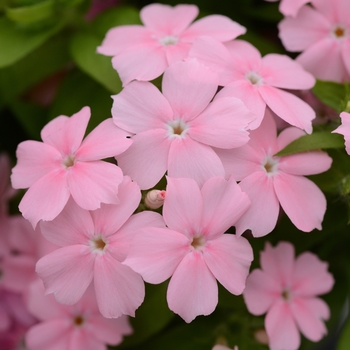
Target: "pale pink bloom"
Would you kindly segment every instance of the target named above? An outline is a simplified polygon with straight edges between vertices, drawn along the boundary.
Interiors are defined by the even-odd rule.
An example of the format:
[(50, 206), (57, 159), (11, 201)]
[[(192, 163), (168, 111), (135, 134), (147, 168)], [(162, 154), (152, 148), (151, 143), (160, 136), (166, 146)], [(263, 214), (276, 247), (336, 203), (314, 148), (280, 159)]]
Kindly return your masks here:
[(168, 178), (167, 192), (163, 207), (163, 215), (167, 228), (149, 227), (140, 229), (133, 239), (130, 251), (124, 263), (142, 275), (145, 281), (154, 284), (160, 283), (171, 277), (167, 292), (167, 300), (169, 308), (189, 323), (198, 315), (208, 315), (213, 312), (218, 302), (218, 291), (217, 280), (231, 293), (237, 295), (241, 294), (245, 286), (245, 282), (253, 256), (252, 248), (246, 239), (232, 234), (222, 234), (231, 227), (248, 207), (249, 203), (247, 195), (241, 191), (234, 179), (226, 180), (221, 177), (212, 177), (200, 188), (193, 179), (181, 178)]
[(271, 350), (298, 350), (300, 345), (300, 332), (308, 339), (315, 342), (320, 340), (327, 332), (323, 320), (328, 320), (330, 313), (327, 304), (317, 296), (327, 293), (332, 289), (334, 282), (332, 275), (327, 271), (328, 263), (320, 261), (316, 255), (309, 252), (305, 252), (295, 258), (293, 245), (287, 242), (281, 242), (274, 248), (267, 242), (265, 248), (260, 257), (261, 269), (256, 269), (252, 271), (247, 280), (247, 284), (243, 294), (245, 302), (250, 313), (254, 315), (261, 315), (267, 313), (265, 319), (265, 326), (269, 339), (269, 346)]
[(97, 306), (93, 288), (91, 286), (82, 297), (80, 301), (74, 305), (68, 306), (59, 304), (52, 295), (45, 296), (45, 291), (41, 281), (39, 279), (31, 284), (28, 296), (28, 307), (32, 314), (36, 316), (40, 322), (30, 328), (26, 334), (26, 344), (29, 350), (107, 350), (107, 344), (116, 345), (122, 342), (123, 336), (132, 333), (132, 329), (129, 323), (127, 316), (122, 316), (117, 319), (106, 319), (100, 313)]
[(145, 205), (151, 209), (156, 209), (160, 208), (163, 204), (165, 199), (166, 191), (162, 190), (150, 190), (152, 191), (148, 191), (146, 196), (145, 199)]
[(69, 118), (65, 116), (59, 116), (48, 123), (41, 131), (42, 142), (34, 141), (25, 141), (19, 144), (17, 150), (17, 165), (13, 168), (11, 179), (14, 188), (29, 188), (19, 205), (20, 210), (25, 218), (35, 227), (39, 220), (52, 220), (61, 212), (71, 195), (78, 205), (87, 210), (93, 210), (99, 208), (101, 203), (118, 203), (118, 187), (124, 177), (121, 171), (116, 165), (100, 160), (114, 156), (126, 150), (133, 141), (127, 138), (128, 134), (114, 125), (111, 118), (102, 122), (83, 140), (84, 135), (90, 116), (90, 107), (84, 107), (83, 109)]
[(128, 132), (135, 134), (132, 138), (134, 142), (128, 150), (116, 157), (119, 165), (123, 171), (139, 184), (142, 190), (154, 187), (167, 171), (169, 176), (194, 178), (201, 185), (209, 178), (213, 176), (224, 176), (224, 170), (220, 160), (211, 147), (230, 148), (238, 147), (248, 142), (249, 138), (248, 128), (251, 121), (255, 119), (254, 115), (248, 111), (241, 100), (232, 98), (224, 98), (211, 102), (218, 88), (216, 75), (209, 69), (195, 60), (184, 62), (175, 63), (165, 71), (162, 83), (163, 94), (152, 84), (148, 82), (132, 82), (117, 95), (113, 96), (112, 116), (115, 124)]
[(143, 212), (131, 216), (138, 206), (141, 196), (140, 190), (136, 183), (132, 183), (129, 178), (125, 177), (118, 194), (121, 202), (117, 205), (102, 204), (100, 209), (93, 211), (87, 211), (81, 208), (73, 201), (69, 200), (64, 210), (52, 222), (41, 222), (40, 227), (43, 235), (51, 242), (62, 247), (43, 257), (37, 263), (37, 273), (42, 279), (46, 288), (46, 293), (54, 293), (56, 300), (61, 303), (71, 305), (78, 302), (93, 280), (99, 309), (102, 315), (109, 318), (115, 318), (125, 314), (134, 316), (136, 310), (143, 301), (144, 297), (144, 284), (140, 275), (121, 263), (125, 258), (135, 230), (141, 227), (164, 225), (159, 214), (151, 212)]
[[(279, 10), (283, 15), (295, 17), (301, 7), (311, 1), (309, 0), (281, 0), (279, 7)], [(277, 0), (266, 0), (264, 1), (275, 2), (279, 0)]]
[(282, 89), (295, 90), (312, 88), (315, 82), (314, 77), (303, 69), (301, 65), (285, 55), (271, 54), (262, 57), (259, 51), (250, 43), (240, 40), (236, 40), (223, 44), (209, 37), (201, 37), (195, 41), (189, 55), (196, 58), (219, 74), (219, 85), (227, 87), (219, 92), (215, 99), (232, 97), (241, 99), (248, 108), (258, 117), (250, 126), (254, 130), (259, 126), (263, 118), (267, 106), (279, 117), (291, 125), (303, 129), (308, 133), (312, 132), (312, 121), (315, 117), (315, 111), (306, 103), (293, 94)]
[(244, 33), (246, 29), (226, 16), (218, 15), (212, 15), (202, 18), (191, 24), (198, 14), (198, 8), (194, 5), (183, 4), (172, 7), (168, 5), (154, 3), (144, 7), (140, 13), (141, 20), (144, 25), (131, 25), (121, 26), (110, 29), (101, 45), (97, 48), (97, 52), (109, 56), (113, 56), (112, 62), (113, 66), (118, 72), (124, 85), (135, 79), (145, 81), (150, 81), (161, 75), (168, 66), (187, 57), (191, 46), (196, 37), (203, 35), (207, 35), (223, 42), (231, 40)]
[(349, 81), (350, 77), (350, 8), (348, 0), (312, 0), (313, 7), (306, 5), (301, 8), (296, 17), (292, 18), (288, 17), (282, 20), (279, 24), (279, 35), (285, 48), (289, 51), (303, 52), (296, 59), (305, 69), (314, 75), (317, 79), (336, 81), (338, 82)]
[(344, 112), (343, 111), (340, 115), (341, 120), (342, 124), (336, 129), (332, 132), (334, 133), (335, 132), (343, 135), (345, 140), (345, 147), (346, 151), (350, 156), (350, 113)]
[(10, 181), (10, 177), (11, 169), (10, 159), (6, 153), (0, 153), (0, 216), (5, 215), (8, 213), (8, 200), (14, 195), (16, 191), (12, 188)]
[(223, 163), (228, 176), (233, 175), (240, 183), (242, 190), (248, 194), (253, 204), (236, 224), (236, 233), (240, 235), (249, 228), (255, 237), (263, 236), (274, 230), (281, 206), (294, 225), (300, 230), (308, 232), (316, 228), (321, 230), (321, 225), (326, 209), (326, 198), (320, 189), (310, 180), (303, 176), (321, 173), (329, 169), (333, 160), (324, 151), (312, 151), (279, 157), (274, 155), (291, 142), (305, 134), (302, 130), (291, 127), (285, 129), (277, 136), (275, 121), (270, 114), (266, 114), (261, 126), (257, 129), (251, 132), (251, 138), (248, 144), (235, 150), (216, 150)]

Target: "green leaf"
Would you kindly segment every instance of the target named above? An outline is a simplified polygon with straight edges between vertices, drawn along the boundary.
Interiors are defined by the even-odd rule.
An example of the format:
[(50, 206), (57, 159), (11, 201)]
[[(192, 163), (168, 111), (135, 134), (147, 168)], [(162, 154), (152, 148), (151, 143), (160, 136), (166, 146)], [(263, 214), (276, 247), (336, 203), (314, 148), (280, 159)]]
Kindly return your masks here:
[(278, 152), (275, 156), (285, 156), (301, 152), (311, 151), (321, 149), (329, 149), (344, 148), (344, 140), (343, 136), (336, 133), (331, 133), (327, 131), (322, 131), (316, 132), (310, 135), (306, 135), (299, 138), (289, 144), (282, 150)]
[(19, 27), (13, 22), (6, 18), (1, 18), (0, 21), (0, 68), (13, 64), (33, 51), (45, 42), (49, 38), (60, 30), (63, 23), (60, 23), (50, 28), (46, 28), (41, 31), (27, 31)]
[(120, 92), (122, 88), (122, 84), (117, 73), (113, 68), (111, 62), (111, 58), (106, 56), (101, 55), (96, 52), (96, 48), (101, 44), (101, 40), (93, 34), (87, 33), (76, 33), (73, 37), (70, 44), (70, 51), (75, 62), (79, 67), (111, 92), (116, 93)]
[(312, 90), (315, 95), (325, 104), (332, 108), (338, 112), (345, 110), (347, 103), (350, 98), (350, 94), (349, 87), (344, 84), (336, 83), (337, 82), (323, 81), (317, 80), (316, 84)]
[(349, 350), (350, 348), (350, 317), (348, 317), (348, 318), (341, 333), (341, 335), (338, 343), (337, 350)]

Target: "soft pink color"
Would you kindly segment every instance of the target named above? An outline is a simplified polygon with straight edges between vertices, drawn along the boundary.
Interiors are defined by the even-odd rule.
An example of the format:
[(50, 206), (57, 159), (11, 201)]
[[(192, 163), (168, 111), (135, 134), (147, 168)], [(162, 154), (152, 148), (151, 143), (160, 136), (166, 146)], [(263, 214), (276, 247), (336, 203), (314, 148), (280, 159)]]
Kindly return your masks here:
[(247, 143), (249, 139), (248, 129), (251, 121), (256, 118), (244, 105), (242, 101), (236, 98), (223, 98), (211, 102), (218, 88), (217, 76), (208, 68), (194, 60), (190, 60), (186, 62), (176, 62), (165, 71), (162, 84), (162, 93), (152, 84), (148, 82), (132, 82), (117, 95), (113, 96), (112, 116), (115, 124), (128, 132), (135, 134), (132, 138), (134, 142), (128, 150), (116, 157), (119, 165), (125, 174), (129, 175), (143, 189), (153, 188), (168, 170), (168, 176), (193, 178), (201, 185), (211, 176), (224, 176), (224, 170), (220, 160), (213, 150), (213, 146), (220, 148), (235, 148)]
[(195, 41), (189, 55), (196, 58), (219, 74), (219, 84), (227, 87), (219, 92), (215, 99), (224, 98), (239, 98), (258, 118), (251, 124), (251, 128), (257, 128), (261, 123), (267, 106), (278, 116), (291, 125), (304, 129), (308, 133), (312, 132), (312, 121), (315, 117), (315, 113), (309, 105), (294, 95), (282, 89), (295, 90), (312, 88), (315, 82), (314, 77), (303, 69), (301, 65), (284, 55), (271, 54), (261, 57), (260, 52), (248, 42), (236, 40), (223, 44), (209, 37), (201, 37)]
[(317, 296), (327, 293), (332, 289), (334, 282), (332, 275), (327, 271), (328, 263), (320, 261), (316, 255), (307, 251), (295, 258), (293, 245), (288, 242), (281, 242), (274, 248), (267, 242), (265, 248), (260, 257), (261, 269), (256, 269), (252, 271), (247, 280), (247, 284), (243, 294), (245, 302), (250, 313), (254, 315), (261, 315), (267, 313), (265, 319), (265, 326), (269, 339), (269, 346), (271, 350), (298, 350), (300, 345), (300, 332), (311, 341), (318, 342), (327, 332), (323, 320), (328, 320), (330, 313), (327, 304)]
[(153, 80), (162, 74), (166, 68), (175, 62), (185, 59), (195, 38), (202, 35), (207, 35), (223, 42), (231, 40), (246, 32), (245, 28), (225, 16), (219, 15), (212, 15), (202, 18), (191, 24), (198, 14), (198, 8), (194, 5), (183, 4), (172, 7), (168, 5), (154, 3), (146, 6), (141, 11), (140, 16), (144, 26), (136, 25), (121, 26), (110, 29), (101, 45), (97, 48), (97, 52), (109, 56), (113, 56), (112, 64), (119, 74), (124, 86), (134, 79), (145, 81)]
[(248, 194), (251, 200), (252, 204), (248, 210), (236, 224), (237, 234), (241, 235), (245, 230), (250, 229), (255, 237), (264, 236), (273, 230), (277, 221), (280, 205), (293, 223), (298, 229), (307, 232), (316, 228), (321, 230), (321, 225), (326, 209), (326, 198), (320, 189), (310, 180), (303, 176), (321, 173), (329, 169), (333, 160), (324, 151), (312, 151), (279, 157), (274, 155), (291, 142), (305, 134), (302, 130), (291, 127), (284, 129), (277, 137), (276, 126), (272, 116), (267, 113), (260, 127), (251, 132), (251, 138), (247, 145), (233, 150), (216, 150), (224, 165), (227, 176), (233, 175), (240, 183), (242, 190)]
[(296, 59), (303, 67), (317, 78), (323, 80), (329, 80), (339, 82), (350, 81), (350, 8), (348, 0), (312, 0), (313, 7), (306, 5), (301, 8), (296, 17), (292, 18), (288, 17), (282, 20), (279, 24), (279, 35), (283, 44), (288, 51), (297, 52), (302, 52)]
[[(284, 15), (286, 16), (290, 16), (295, 17), (301, 7), (311, 1), (309, 0), (281, 0), (279, 7), (280, 12)], [(279, 0), (277, 0), (266, 0), (264, 1), (275, 2)]]
[(118, 203), (118, 187), (123, 177), (121, 170), (115, 165), (101, 160), (101, 159), (115, 156), (124, 151), (130, 146), (133, 141), (127, 138), (128, 134), (114, 125), (111, 118), (107, 119), (101, 123), (83, 140), (87, 125), (90, 118), (90, 107), (85, 107), (70, 118), (63, 116), (59, 116), (48, 123), (41, 131), (42, 142), (34, 141), (25, 141), (19, 144), (17, 150), (17, 165), (13, 168), (11, 179), (13, 188), (29, 188), (19, 204), (19, 208), (25, 218), (29, 220), (34, 227), (41, 220), (47, 221), (52, 220), (61, 212), (71, 195), (78, 205), (87, 210), (93, 210), (99, 208), (102, 203)]
[(165, 199), (166, 193), (166, 191), (162, 190), (150, 190), (152, 191), (148, 191), (144, 201), (146, 206), (151, 209), (156, 209), (160, 208), (163, 204)]
[(335, 132), (343, 135), (345, 140), (345, 147), (346, 151), (350, 156), (350, 113), (346, 112), (342, 112), (340, 115), (341, 120), (341, 124), (338, 128), (333, 131), (333, 133)]
[(230, 228), (249, 207), (249, 200), (246, 194), (242, 192), (234, 179), (226, 180), (221, 177), (213, 177), (206, 181), (201, 189), (193, 179), (167, 177), (168, 183), (166, 190), (166, 196), (163, 207), (163, 215), (167, 228), (151, 227), (141, 228), (135, 236), (130, 251), (124, 263), (140, 273), (146, 282), (157, 284), (166, 280), (171, 277), (167, 292), (168, 307), (189, 323), (198, 315), (208, 315), (213, 312), (218, 302), (218, 291), (217, 280), (231, 293), (237, 295), (241, 294), (245, 286), (245, 282), (253, 256), (252, 248), (246, 239), (232, 234), (222, 234)]

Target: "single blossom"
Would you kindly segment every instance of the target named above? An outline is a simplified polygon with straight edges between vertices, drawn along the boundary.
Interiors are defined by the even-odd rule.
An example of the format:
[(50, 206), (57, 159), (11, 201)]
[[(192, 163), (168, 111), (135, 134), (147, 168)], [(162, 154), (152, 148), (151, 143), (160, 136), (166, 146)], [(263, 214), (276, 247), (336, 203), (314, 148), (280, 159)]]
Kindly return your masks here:
[(107, 350), (107, 344), (114, 345), (118, 345), (122, 340), (124, 335), (128, 335), (133, 332), (126, 315), (116, 319), (106, 319), (100, 313), (97, 306), (93, 288), (89, 288), (78, 303), (74, 305), (68, 306), (57, 303), (55, 299), (52, 295), (45, 295), (45, 290), (42, 284), (42, 281), (38, 279), (30, 285), (28, 296), (28, 309), (40, 322), (33, 326), (27, 332), (25, 338), (28, 350), (46, 350), (50, 349), (65, 350)]
[(46, 294), (54, 293), (56, 300), (61, 303), (71, 305), (79, 301), (89, 285), (93, 282), (99, 310), (104, 317), (111, 318), (116, 318), (124, 314), (134, 316), (136, 310), (143, 301), (145, 292), (142, 277), (129, 267), (122, 264), (126, 256), (130, 242), (136, 229), (149, 226), (165, 225), (157, 213), (149, 212), (143, 212), (131, 216), (139, 204), (141, 197), (140, 190), (136, 183), (131, 182), (126, 176), (120, 186), (118, 196), (121, 202), (117, 205), (102, 204), (100, 209), (93, 211), (88, 211), (81, 208), (73, 201), (69, 200), (64, 210), (52, 222), (42, 222), (40, 226), (43, 235), (51, 242), (62, 247), (40, 259), (37, 263), (36, 271), (43, 281), (46, 288)]
[(169, 176), (194, 178), (201, 185), (209, 178), (213, 176), (224, 176), (224, 170), (220, 160), (213, 150), (213, 146), (220, 148), (231, 148), (238, 147), (248, 142), (249, 138), (248, 130), (251, 121), (255, 119), (255, 115), (248, 111), (241, 100), (233, 98), (224, 98), (212, 101), (218, 87), (216, 75), (208, 68), (194, 60), (179, 62), (175, 63), (165, 71), (162, 84), (162, 93), (152, 84), (148, 82), (132, 82), (121, 91), (118, 95), (112, 96), (114, 100), (112, 108), (113, 120), (117, 126), (133, 134), (131, 147), (123, 153), (116, 157), (118, 164), (126, 175), (130, 176), (143, 189), (154, 187), (167, 171)]
[(101, 160), (101, 159), (115, 156), (124, 151), (129, 147), (133, 140), (127, 138), (128, 134), (114, 125), (111, 118), (107, 119), (101, 123), (83, 140), (87, 125), (90, 118), (90, 107), (85, 107), (70, 118), (66, 116), (59, 116), (48, 123), (41, 131), (42, 142), (36, 141), (25, 141), (19, 144), (17, 150), (17, 164), (12, 171), (11, 179), (13, 188), (29, 188), (19, 204), (19, 208), (25, 218), (35, 227), (39, 220), (53, 220), (62, 210), (71, 196), (79, 206), (87, 210), (93, 210), (99, 208), (102, 203), (118, 203), (118, 187), (123, 178), (122, 171), (115, 165)]
[(248, 208), (249, 202), (247, 195), (241, 191), (234, 179), (226, 180), (221, 177), (213, 177), (206, 181), (201, 189), (193, 179), (168, 177), (168, 181), (163, 208), (163, 215), (167, 228), (152, 227), (142, 228), (136, 234), (131, 245), (130, 251), (124, 263), (142, 275), (146, 282), (157, 284), (166, 280), (171, 277), (167, 292), (167, 301), (170, 309), (181, 316), (187, 322), (191, 322), (197, 315), (208, 315), (213, 312), (218, 302), (218, 292), (217, 279), (231, 294), (240, 295), (245, 287), (245, 282), (253, 256), (252, 248), (246, 239), (232, 234), (224, 234)]
[(196, 58), (219, 74), (219, 84), (226, 87), (219, 92), (215, 99), (232, 97), (241, 99), (248, 108), (258, 117), (249, 127), (256, 128), (261, 124), (267, 106), (279, 117), (291, 125), (303, 129), (308, 133), (312, 132), (312, 121), (315, 117), (315, 112), (309, 105), (293, 94), (282, 89), (294, 90), (309, 89), (315, 85), (315, 78), (303, 69), (301, 65), (285, 55), (271, 54), (262, 57), (259, 51), (250, 43), (240, 40), (235, 40), (225, 44), (219, 42), (209, 37), (201, 37), (195, 41), (189, 55)]
[(264, 250), (260, 256), (261, 269), (256, 269), (252, 271), (247, 280), (247, 284), (243, 294), (246, 305), (250, 313), (254, 315), (261, 315), (266, 313), (265, 326), (269, 339), (269, 346), (271, 350), (298, 350), (300, 345), (300, 332), (308, 339), (315, 342), (320, 340), (327, 332), (323, 321), (329, 319), (330, 313), (327, 304), (317, 296), (327, 293), (332, 289), (334, 282), (332, 275), (328, 271), (328, 263), (320, 261), (316, 255), (307, 251), (295, 258), (293, 245), (287, 242), (281, 242), (274, 248), (267, 242)]
[(350, 113), (344, 112), (343, 111), (340, 115), (341, 120), (342, 124), (336, 129), (332, 132), (335, 132), (343, 135), (345, 139), (345, 147), (346, 151), (350, 156)]
[(173, 7), (158, 3), (145, 6), (140, 13), (141, 20), (144, 25), (131, 25), (121, 26), (110, 29), (101, 45), (97, 48), (97, 52), (109, 56), (113, 56), (112, 64), (119, 74), (124, 86), (134, 79), (145, 81), (150, 81), (161, 75), (172, 63), (185, 59), (195, 38), (202, 35), (207, 35), (223, 42), (231, 40), (244, 33), (246, 29), (226, 16), (218, 15), (212, 15), (202, 18), (191, 24), (198, 14), (198, 8), (194, 5), (183, 4)]
[(313, 151), (293, 154), (288, 156), (277, 156), (275, 155), (291, 142), (305, 134), (302, 130), (292, 127), (285, 129), (277, 136), (275, 123), (271, 114), (266, 114), (261, 126), (257, 129), (251, 132), (251, 138), (248, 144), (234, 150), (216, 150), (223, 163), (228, 176), (233, 175), (240, 183), (242, 190), (248, 194), (253, 204), (236, 224), (236, 233), (240, 235), (249, 228), (255, 237), (263, 236), (274, 230), (281, 206), (294, 225), (300, 230), (308, 232), (316, 228), (321, 230), (321, 225), (326, 209), (326, 198), (320, 189), (310, 180), (303, 176), (321, 173), (329, 169), (333, 160), (324, 151)]
[(324, 80), (329, 80), (338, 82), (349, 81), (350, 77), (350, 8), (348, 0), (312, 0), (313, 7), (306, 5), (301, 8), (296, 17), (292, 18), (288, 17), (282, 20), (279, 24), (279, 36), (283, 44), (288, 51), (297, 52), (302, 52), (296, 59), (306, 70), (313, 74), (316, 78)]
[[(295, 17), (302, 6), (308, 3), (313, 0), (281, 0), (279, 7), (280, 12), (285, 16), (290, 16)], [(264, 1), (275, 2), (279, 0), (277, 0), (266, 0)]]

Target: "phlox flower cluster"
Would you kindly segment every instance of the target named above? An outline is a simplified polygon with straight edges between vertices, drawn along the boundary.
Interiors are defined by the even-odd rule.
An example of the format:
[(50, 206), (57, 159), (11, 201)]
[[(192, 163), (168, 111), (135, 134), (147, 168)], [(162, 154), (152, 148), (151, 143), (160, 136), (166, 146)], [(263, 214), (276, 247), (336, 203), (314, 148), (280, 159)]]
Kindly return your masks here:
[[(4, 220), (0, 249), (0, 318), (6, 319), (1, 308), (1, 297), (9, 293), (26, 294), (23, 306), (30, 320), (25, 325), (25, 338), (28, 350), (104, 350), (108, 344), (117, 345), (132, 331), (128, 317), (133, 316), (145, 298), (145, 282), (155, 284), (169, 280), (166, 297), (169, 308), (189, 324), (198, 316), (212, 314), (218, 303), (218, 282), (233, 295), (243, 295), (249, 312), (256, 316), (266, 313), (265, 325), (271, 350), (297, 350), (300, 343), (299, 331), (312, 341), (318, 341), (327, 332), (323, 321), (329, 318), (329, 308), (318, 296), (331, 290), (334, 282), (327, 265), (311, 253), (305, 252), (295, 259), (293, 246), (285, 241), (273, 248), (268, 242), (261, 256), (261, 268), (248, 273), (254, 256), (250, 240), (269, 234), (276, 227), (278, 216), (284, 213), (299, 230), (309, 232), (315, 229), (321, 230), (327, 202), (324, 193), (306, 176), (325, 172), (331, 167), (332, 159), (322, 150), (281, 156), (277, 153), (304, 134), (311, 134), (316, 115), (314, 109), (290, 90), (309, 90), (315, 83), (315, 74), (301, 55), (296, 61), (285, 55), (271, 54), (263, 56), (251, 43), (235, 39), (245, 32), (245, 28), (225, 16), (213, 15), (194, 21), (198, 14), (197, 6), (151, 4), (142, 9), (140, 15), (143, 25), (128, 25), (110, 29), (97, 51), (110, 57), (123, 83), (121, 92), (113, 96), (112, 114), (84, 138), (90, 115), (90, 108), (86, 106), (72, 116), (57, 116), (41, 130), (41, 141), (23, 141), (17, 148), (17, 163), (12, 170), (11, 181), (14, 189), (27, 189), (19, 205), (22, 216), (10, 217), (7, 211), (7, 201), (13, 190), (8, 187), (9, 169), (0, 176), (0, 220)], [(338, 0), (327, 7), (324, 0), (314, 0), (311, 7), (304, 1), (292, 3), (286, 0), (280, 3), (288, 17), (280, 26), (282, 38), (305, 14), (332, 9), (333, 21), (346, 3)], [(350, 148), (349, 113), (343, 112), (341, 126), (334, 131), (344, 134), (348, 153)], [(335, 79), (345, 80), (347, 64), (343, 63), (343, 69)], [(343, 43), (334, 61), (349, 51)], [(286, 126), (279, 134), (275, 123), (282, 119)], [(162, 75), (161, 89), (150, 81)], [(303, 41), (311, 44), (319, 39), (314, 36)], [(223, 350), (229, 347), (217, 344), (212, 350)]]

